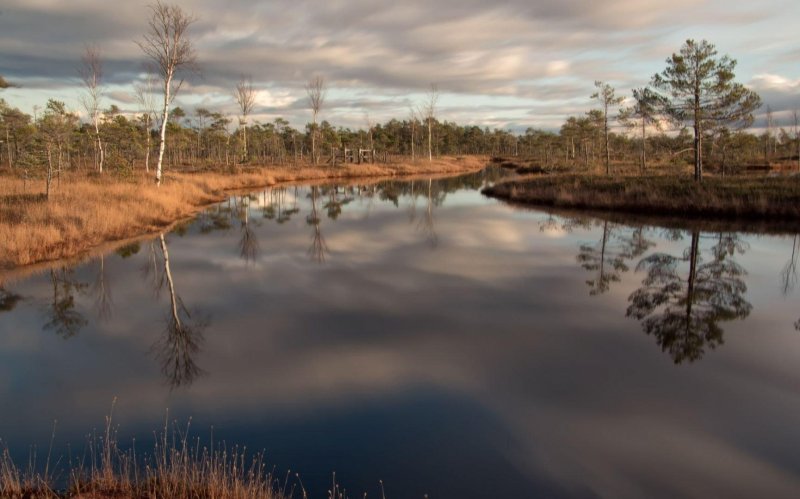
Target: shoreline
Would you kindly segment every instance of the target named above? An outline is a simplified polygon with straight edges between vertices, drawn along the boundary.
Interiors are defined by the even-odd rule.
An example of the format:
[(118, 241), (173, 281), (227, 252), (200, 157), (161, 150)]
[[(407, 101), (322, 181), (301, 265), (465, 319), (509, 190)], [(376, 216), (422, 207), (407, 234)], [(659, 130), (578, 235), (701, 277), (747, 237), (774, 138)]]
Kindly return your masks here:
[(609, 177), (597, 175), (556, 174), (543, 176), (525, 177), (500, 182), (481, 191), (486, 196), (516, 205), (588, 213), (599, 213), (684, 220), (688, 222), (743, 222), (789, 226), (796, 223), (800, 228), (800, 177), (707, 177), (700, 184), (689, 178), (670, 176), (625, 176)]
[(155, 187), (149, 175), (140, 172), (133, 181), (86, 175), (66, 179), (61, 187), (56, 187), (50, 202), (38, 197), (39, 188), (32, 192), (19, 180), (6, 177), (0, 190), (0, 283), (19, 273), (28, 274), (62, 261), (79, 262), (89, 256), (141, 240), (174, 227), (209, 206), (222, 201), (231, 193), (297, 183), (374, 181), (393, 178), (412, 178), (417, 175), (446, 175), (477, 172), (487, 166), (489, 159), (480, 156), (438, 158), (431, 163), (421, 160), (416, 163), (404, 162), (383, 165), (371, 164), (339, 166), (334, 169), (324, 166), (269, 166), (253, 167), (242, 173), (201, 172), (197, 173), (167, 172), (162, 187)]

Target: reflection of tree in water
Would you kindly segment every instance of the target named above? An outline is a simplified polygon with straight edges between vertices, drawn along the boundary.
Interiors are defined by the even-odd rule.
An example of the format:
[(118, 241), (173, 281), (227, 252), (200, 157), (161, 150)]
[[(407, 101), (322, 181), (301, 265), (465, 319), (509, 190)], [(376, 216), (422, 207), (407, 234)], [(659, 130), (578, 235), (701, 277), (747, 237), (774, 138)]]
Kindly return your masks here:
[(5, 312), (9, 312), (13, 310), (16, 306), (22, 299), (22, 296), (12, 292), (7, 291), (1, 284), (0, 287), (0, 313)]
[(98, 261), (98, 270), (93, 285), (92, 290), (95, 295), (95, 306), (98, 317), (102, 320), (109, 320), (112, 314), (112, 307), (113, 303), (110, 285), (107, 279), (105, 267), (105, 259), (104, 255), (100, 255)]
[(315, 186), (311, 186), (311, 191), (309, 195), (311, 199), (311, 213), (305, 218), (308, 225), (313, 227), (312, 236), (312, 242), (308, 252), (311, 259), (319, 263), (324, 263), (326, 258), (326, 254), (328, 250), (321, 230), (321, 222), (318, 211), (319, 188)]
[(781, 272), (782, 293), (786, 296), (790, 294), (795, 288), (797, 280), (797, 259), (800, 240), (799, 236), (794, 234), (792, 241), (792, 249), (790, 257), (784, 266)]
[(176, 290), (170, 266), (169, 253), (165, 238), (162, 233), (159, 238), (163, 260), (163, 273), (170, 296), (170, 304), (169, 313), (166, 318), (166, 328), (164, 334), (154, 346), (153, 350), (161, 364), (162, 373), (171, 387), (189, 386), (202, 371), (196, 363), (195, 358), (199, 352), (203, 337), (203, 331), (208, 327), (209, 321), (205, 319), (194, 317), (184, 305)]
[(328, 200), (324, 206), (328, 218), (332, 220), (337, 220), (339, 215), (342, 213), (343, 206), (349, 204), (353, 199), (351, 193), (346, 189), (341, 193), (339, 186), (334, 185), (323, 189), (323, 194), (328, 194)]
[(602, 234), (599, 241), (595, 244), (581, 244), (577, 259), (583, 268), (595, 273), (594, 278), (586, 281), (590, 289), (590, 295), (602, 294), (609, 290), (611, 283), (620, 281), (621, 274), (629, 270), (626, 261), (640, 256), (655, 244), (645, 237), (643, 226), (628, 231), (607, 221), (602, 221)]
[(258, 253), (259, 245), (256, 233), (251, 225), (250, 216), (250, 204), (251, 198), (243, 196), (239, 200), (237, 205), (239, 218), (241, 236), (239, 242), (240, 257), (247, 262), (254, 262)]
[(262, 194), (262, 214), (263, 218), (276, 221), (279, 224), (283, 224), (289, 221), (291, 217), (300, 211), (297, 205), (297, 187), (294, 194), (292, 207), (288, 207), (287, 198), (287, 187), (276, 187), (264, 191)]
[(435, 185), (432, 179), (428, 179), (428, 183), (426, 195), (426, 204), (425, 211), (418, 223), (418, 228), (424, 235), (431, 248), (436, 248), (438, 245), (438, 235), (435, 227), (434, 208), (441, 205), (446, 197), (446, 192), (438, 190), (438, 183)]
[(89, 321), (77, 310), (75, 298), (76, 294), (85, 292), (88, 285), (80, 282), (75, 278), (73, 269), (62, 268), (58, 270), (51, 268), (50, 275), (53, 292), (52, 301), (48, 306), (46, 312), (47, 321), (44, 326), (44, 330), (53, 330), (58, 335), (65, 339), (75, 336)]
[[(640, 320), (646, 333), (655, 337), (662, 350), (669, 352), (675, 363), (699, 360), (707, 347), (712, 349), (723, 342), (723, 332), (718, 322), (747, 318), (752, 307), (745, 299), (746, 286), (742, 279), (746, 272), (733, 258), (736, 253), (742, 254), (748, 247), (733, 234), (718, 234), (717, 243), (711, 250), (713, 258), (707, 263), (703, 263), (699, 250), (700, 230), (692, 230), (690, 247), (679, 257), (663, 253), (655, 253), (641, 260), (636, 270), (647, 270), (642, 287), (630, 295), (627, 315)], [(681, 263), (688, 263), (688, 273), (685, 277), (680, 274), (677, 266)]]

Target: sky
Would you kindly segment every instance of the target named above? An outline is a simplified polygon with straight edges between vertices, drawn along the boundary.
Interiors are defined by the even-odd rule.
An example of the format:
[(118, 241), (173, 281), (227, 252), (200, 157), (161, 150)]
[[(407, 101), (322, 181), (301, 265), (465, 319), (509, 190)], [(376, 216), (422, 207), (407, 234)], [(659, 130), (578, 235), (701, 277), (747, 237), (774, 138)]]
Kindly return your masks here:
[[(557, 129), (567, 116), (583, 114), (595, 105), (590, 98), (596, 79), (608, 82), (625, 96), (665, 68), (665, 61), (688, 38), (709, 40), (720, 52), (738, 60), (737, 80), (760, 92), (765, 106), (757, 115), (755, 128), (763, 124), (766, 104), (772, 107), (778, 126), (790, 126), (792, 109), (800, 108), (800, 40), (797, 31), (800, 3), (795, 0), (734, 1), (714, 0), (506, 0), (406, 0), (402, 2), (370, 0), (299, 0), (247, 1), (180, 0), (176, 3), (198, 19), (188, 31), (197, 51), (199, 70), (190, 76), (175, 102), (190, 114), (197, 106), (237, 116), (232, 90), (243, 76), (250, 77), (259, 94), (252, 120), (271, 121), (280, 116), (299, 128), (312, 119), (304, 87), (311, 77), (322, 75), (329, 89), (321, 117), (336, 126), (363, 128), (370, 122), (409, 118), (411, 108), (422, 104), (432, 83), (439, 87), (438, 119), (523, 132), (527, 127)], [(20, 87), (4, 90), (0, 97), (29, 113), (52, 97), (64, 101), (74, 111), (81, 112), (78, 67), (87, 43), (99, 47), (104, 63), (106, 87), (104, 107), (115, 104), (128, 113), (138, 112), (131, 85), (142, 80), (145, 57), (136, 43), (147, 29), (149, 0), (4, 0), (0, 5), (0, 74)]]

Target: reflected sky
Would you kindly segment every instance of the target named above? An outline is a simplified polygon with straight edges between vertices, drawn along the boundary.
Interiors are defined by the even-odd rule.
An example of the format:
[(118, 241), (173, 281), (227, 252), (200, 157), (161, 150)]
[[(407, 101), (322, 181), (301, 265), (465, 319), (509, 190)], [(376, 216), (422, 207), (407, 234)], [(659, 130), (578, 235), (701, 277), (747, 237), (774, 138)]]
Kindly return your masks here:
[(118, 398), (115, 414), (122, 443), (136, 436), (137, 450), (146, 450), (164, 419), (191, 420), (195, 435), (208, 436), (262, 450), (278, 469), (299, 472), (314, 497), (324, 496), (333, 471), (350, 493), (378, 495), (378, 480), (385, 481), (388, 497), (553, 497), (796, 496), (800, 490), (800, 368), (796, 275), (798, 237), (688, 227), (677, 229), (520, 209), (480, 196), (478, 189), (497, 175), (489, 172), (460, 178), (278, 188), (230, 198), (167, 235), (127, 246), (74, 268), (55, 267), (23, 281), (3, 283), (0, 294), (0, 437), (14, 455), (26, 457), (31, 445), (46, 446), (57, 418), (56, 445), (78, 449)]

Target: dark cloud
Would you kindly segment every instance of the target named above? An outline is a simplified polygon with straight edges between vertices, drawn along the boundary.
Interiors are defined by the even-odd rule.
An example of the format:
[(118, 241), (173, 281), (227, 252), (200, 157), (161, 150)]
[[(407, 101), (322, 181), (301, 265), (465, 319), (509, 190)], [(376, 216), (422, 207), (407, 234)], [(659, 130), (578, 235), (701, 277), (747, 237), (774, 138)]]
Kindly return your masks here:
[[(230, 90), (242, 74), (251, 75), (259, 88), (269, 91), (262, 112), (286, 110), (293, 121), (303, 122), (303, 85), (313, 74), (324, 74), (333, 91), (343, 93), (336, 116), (347, 105), (355, 106), (352, 112), (360, 116), (366, 107), (381, 113), (378, 120), (402, 113), (414, 93), (423, 93), (431, 82), (437, 82), (443, 92), (470, 103), (474, 96), (514, 97), (521, 108), (562, 103), (587, 96), (595, 79), (601, 79), (626, 89), (646, 81), (670, 52), (677, 49), (686, 29), (739, 35), (738, 43), (748, 43), (745, 28), (751, 24), (776, 19), (775, 8), (727, 5), (719, 0), (676, 0), (667, 4), (654, 0), (615, 0), (600, 3), (587, 0), (510, 0), (492, 3), (476, 0), (382, 2), (355, 0), (268, 2), (195, 0), (180, 3), (198, 19), (192, 29), (202, 76), (195, 77), (180, 99), (187, 106), (199, 100), (231, 101)], [(82, 0), (65, 3), (52, 0), (8, 0), (0, 19), (0, 65), (5, 75), (28, 88), (68, 90), (77, 86), (76, 67), (86, 43), (98, 44), (106, 61), (107, 82), (122, 86), (138, 78), (144, 59), (135, 42), (145, 30), (149, 10), (144, 0), (116, 3)], [(783, 41), (770, 50), (779, 73), (797, 59), (797, 49)], [(376, 99), (351, 99), (354, 92), (372, 93)], [(557, 120), (531, 124), (556, 126)], [(199, 95), (201, 89), (211, 97)]]

